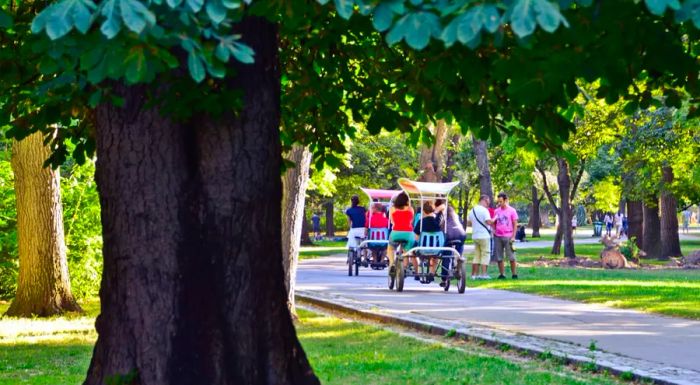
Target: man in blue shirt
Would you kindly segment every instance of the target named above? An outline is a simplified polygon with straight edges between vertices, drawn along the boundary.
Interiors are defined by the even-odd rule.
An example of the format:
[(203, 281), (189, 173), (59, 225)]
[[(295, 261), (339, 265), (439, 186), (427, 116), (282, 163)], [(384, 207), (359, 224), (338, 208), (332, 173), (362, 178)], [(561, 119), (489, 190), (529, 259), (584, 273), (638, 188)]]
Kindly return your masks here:
[(318, 214), (314, 213), (311, 218), (312, 222), (313, 229), (314, 235), (314, 240), (318, 241), (320, 238), (320, 218)]
[(352, 206), (345, 211), (348, 219), (350, 230), (349, 228), (347, 247), (352, 248), (357, 247), (359, 244), (356, 238), (365, 238), (365, 227), (366, 215), (367, 213), (365, 208), (359, 205), (359, 198), (356, 194), (351, 197), (351, 202)]

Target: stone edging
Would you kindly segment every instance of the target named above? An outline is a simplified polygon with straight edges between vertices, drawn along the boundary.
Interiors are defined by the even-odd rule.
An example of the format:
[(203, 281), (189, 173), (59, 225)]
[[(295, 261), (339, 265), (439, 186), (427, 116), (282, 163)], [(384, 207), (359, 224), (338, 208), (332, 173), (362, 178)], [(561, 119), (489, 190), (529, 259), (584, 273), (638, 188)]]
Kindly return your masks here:
[(638, 379), (650, 380), (657, 384), (668, 385), (700, 385), (700, 372), (687, 369), (669, 366), (649, 361), (627, 357), (617, 354), (598, 350), (592, 351), (579, 345), (540, 337), (536, 337), (466, 322), (455, 322), (443, 320), (438, 323), (429, 317), (411, 313), (387, 313), (379, 307), (339, 296), (307, 291), (296, 291), (296, 297), (298, 301), (341, 312), (359, 315), (372, 320), (404, 326), (437, 335), (443, 335), (454, 332), (456, 336), (482, 341), (490, 345), (499, 346), (504, 344), (521, 351), (536, 355), (547, 354), (578, 364), (595, 364), (598, 368), (605, 369), (614, 374), (631, 373)]

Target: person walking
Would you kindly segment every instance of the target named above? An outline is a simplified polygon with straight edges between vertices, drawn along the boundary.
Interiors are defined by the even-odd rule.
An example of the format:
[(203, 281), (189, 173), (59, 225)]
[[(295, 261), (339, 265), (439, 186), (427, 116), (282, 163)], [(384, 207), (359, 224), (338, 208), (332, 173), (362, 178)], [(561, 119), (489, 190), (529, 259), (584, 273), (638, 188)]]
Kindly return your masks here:
[(474, 253), (471, 276), (472, 280), (479, 279), (491, 279), (487, 272), (491, 257), (491, 247), (492, 229), (493, 221), (488, 209), (490, 203), (490, 199), (488, 195), (481, 195), (479, 203), (470, 210), (468, 214), (468, 225), (472, 225), (472, 238), (474, 246)]
[(614, 220), (614, 224), (617, 237), (620, 238), (622, 237), (622, 228), (623, 224), (622, 222), (623, 218), (623, 214), (621, 210), (615, 215)]
[(688, 233), (689, 231), (689, 226), (692, 214), (690, 210), (686, 208), (686, 209), (682, 211), (682, 228), (684, 233)]
[(606, 232), (609, 237), (610, 237), (613, 224), (613, 219), (610, 213), (606, 213), (605, 217), (604, 218), (604, 222), (606, 226)]
[(495, 249), (494, 254), (498, 264), (499, 272), (499, 279), (505, 279), (504, 270), (504, 257), (507, 256), (510, 262), (510, 266), (512, 279), (518, 279), (516, 258), (513, 249), (513, 245), (515, 238), (515, 230), (517, 227), (518, 215), (514, 208), (508, 205), (508, 198), (506, 194), (502, 192), (497, 195), (498, 206), (495, 210), (495, 215), (494, 219), (495, 225), (495, 230), (494, 245)]

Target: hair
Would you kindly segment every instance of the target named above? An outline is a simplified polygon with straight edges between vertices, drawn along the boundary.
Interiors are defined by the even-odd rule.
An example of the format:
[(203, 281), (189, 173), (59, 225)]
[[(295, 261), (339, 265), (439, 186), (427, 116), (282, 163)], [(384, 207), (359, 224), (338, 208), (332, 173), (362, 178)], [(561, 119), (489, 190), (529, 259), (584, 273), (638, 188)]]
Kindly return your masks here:
[(422, 212), (426, 214), (430, 214), (434, 212), (434, 207), (432, 202), (428, 201), (425, 201), (423, 205), (423, 210)]
[(507, 200), (508, 198), (507, 194), (503, 192), (501, 192), (496, 196), (499, 198), (503, 198), (501, 199)]
[(489, 195), (484, 194), (482, 195), (481, 195), (479, 200), (482, 201), (490, 201), (491, 199)]
[(410, 200), (408, 196), (405, 192), (400, 192), (396, 197), (394, 201), (394, 207), (404, 207), (410, 204)]
[(379, 212), (383, 212), (384, 211), (384, 207), (382, 203), (377, 202), (375, 203), (374, 203), (372, 207), (373, 207), (375, 211)]
[(359, 205), (359, 197), (357, 195), (353, 195), (351, 198), (352, 207), (355, 207)]
[(443, 199), (436, 199), (434, 203), (434, 206), (437, 207), (441, 205), (445, 204), (445, 200)]

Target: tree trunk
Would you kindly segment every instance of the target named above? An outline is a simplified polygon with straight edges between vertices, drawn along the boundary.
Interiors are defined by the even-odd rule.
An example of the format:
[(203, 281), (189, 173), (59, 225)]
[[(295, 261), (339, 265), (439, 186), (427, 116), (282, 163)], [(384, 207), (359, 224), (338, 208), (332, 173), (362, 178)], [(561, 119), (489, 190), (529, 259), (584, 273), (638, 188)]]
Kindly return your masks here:
[(302, 224), (301, 239), (300, 244), (303, 246), (309, 246), (313, 245), (313, 243), (309, 235), (312, 229), (311, 229), (307, 215), (307, 210), (304, 208), (302, 209), (303, 213)]
[(421, 149), (420, 158), (420, 165), (422, 172), (419, 180), (426, 182), (432, 182), (434, 183), (442, 181), (445, 167), (445, 144), (449, 128), (445, 121), (441, 118), (435, 125), (431, 125), (430, 130), (434, 137), (434, 142), (432, 146), (425, 146)]
[[(570, 201), (571, 180), (569, 172), (569, 167), (567, 161), (562, 158), (557, 158), (558, 169), (559, 169), (557, 179), (559, 187), (560, 204), (559, 213), (559, 223), (557, 232), (560, 232), (564, 242), (564, 256), (568, 258), (576, 258), (573, 239), (572, 226), (571, 227), (572, 211)], [(553, 250), (555, 249), (557, 241), (555, 238), (555, 243)], [(560, 238), (558, 242), (562, 242)]]
[(643, 249), (643, 205), (641, 201), (633, 201), (628, 199), (627, 202), (628, 230), (629, 234), (628, 235), (629, 239), (635, 238), (635, 243), (639, 249)]
[(561, 220), (558, 220), (556, 225), (556, 229), (555, 236), (551, 252), (551, 254), (555, 255), (559, 255), (561, 252), (561, 247), (563, 235), (563, 230), (561, 226)]
[(682, 256), (680, 244), (678, 228), (677, 207), (677, 202), (675, 197), (669, 189), (674, 179), (673, 169), (669, 166), (664, 166), (662, 169), (662, 178), (664, 187), (661, 192), (660, 205), (661, 249), (660, 259), (668, 259), (672, 257)]
[(311, 161), (311, 153), (307, 147), (295, 144), (286, 158), (294, 163), (295, 167), (286, 170), (283, 180), (283, 194), (282, 207), (283, 211), (282, 226), (282, 253), (285, 276), (285, 285), (288, 295), (287, 301), (290, 312), (295, 319), (296, 313), (294, 293), (297, 265), (302, 234), (302, 227), (304, 216), (305, 197), (309, 179), (309, 169)]
[(532, 198), (532, 202), (530, 220), (530, 224), (532, 231), (532, 238), (538, 238), (541, 236), (540, 233), (541, 220), (540, 213), (540, 205), (541, 199), (538, 194), (538, 189), (534, 186), (531, 187)]
[[(234, 64), (237, 77), (226, 84), (244, 92), (241, 111), (224, 113), (220, 117), (194, 116), (190, 121), (178, 122), (162, 117), (145, 96), (146, 87), (115, 85), (114, 93), (124, 99), (124, 108), (105, 103), (96, 109), (97, 168), (96, 175), (101, 202), (104, 245), (104, 270), (101, 291), (101, 313), (96, 322), (98, 337), (85, 385), (100, 385), (112, 382), (143, 385), (170, 384), (318, 384), (296, 335), (287, 306), (281, 246), (281, 160), (279, 132), (279, 75), (277, 27), (261, 18), (246, 17), (235, 27), (256, 53), (254, 65)], [(166, 82), (157, 92), (169, 92)]]
[(642, 249), (647, 254), (647, 258), (657, 258), (660, 256), (661, 246), (660, 225), (660, 221), (658, 213), (658, 206), (654, 203), (643, 202), (643, 245)]
[(444, 167), (445, 171), (443, 174), (442, 182), (452, 182), (455, 177), (455, 155), (457, 154), (457, 150), (462, 137), (463, 136), (458, 133), (451, 136), (450, 141), (450, 146), (445, 153), (445, 165)]
[(480, 195), (489, 195), (491, 202), (491, 207), (495, 207), (495, 203), (489, 164), (487, 146), (486, 142), (478, 139), (474, 136), (472, 136), (473, 140), (473, 146), (479, 175)]
[(334, 200), (330, 199), (325, 205), (326, 232), (326, 237), (330, 238), (335, 236), (334, 229), (335, 231), (334, 224)]
[(19, 254), (19, 273), (16, 295), (6, 314), (10, 316), (25, 317), (37, 316), (44, 317), (60, 314), (67, 311), (82, 311), (71, 292), (65, 246), (60, 191), (60, 171), (44, 167), (44, 163), (51, 153), (50, 147), (44, 146), (42, 132), (37, 132), (19, 141), (13, 141), (11, 163), (15, 179), (18, 248)]

